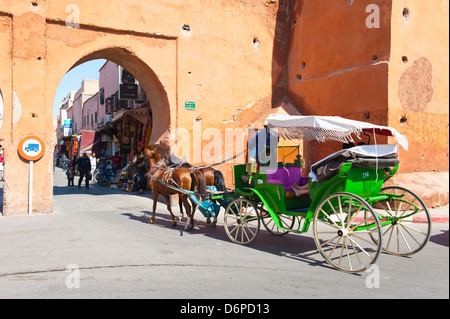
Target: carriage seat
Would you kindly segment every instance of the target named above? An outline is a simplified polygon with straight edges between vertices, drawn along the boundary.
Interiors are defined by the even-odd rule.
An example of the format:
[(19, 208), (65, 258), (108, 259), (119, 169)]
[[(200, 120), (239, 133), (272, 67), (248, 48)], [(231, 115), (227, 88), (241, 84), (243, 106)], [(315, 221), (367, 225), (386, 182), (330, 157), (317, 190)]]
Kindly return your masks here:
[(352, 163), (352, 168), (386, 169), (393, 167), (399, 164), (399, 160), (397, 158), (397, 145), (385, 144), (379, 145), (366, 145), (356, 146), (351, 148), (338, 151), (315, 163), (311, 167), (310, 177), (313, 182), (320, 182), (328, 180), (337, 175), (341, 169), (344, 163)]
[(280, 167), (275, 170), (267, 172), (267, 183), (272, 184), (281, 184), (284, 188), (286, 193), (292, 193), (291, 185), (296, 184), (303, 186), (309, 182), (309, 178), (301, 175), (301, 167), (289, 166), (291, 167)]

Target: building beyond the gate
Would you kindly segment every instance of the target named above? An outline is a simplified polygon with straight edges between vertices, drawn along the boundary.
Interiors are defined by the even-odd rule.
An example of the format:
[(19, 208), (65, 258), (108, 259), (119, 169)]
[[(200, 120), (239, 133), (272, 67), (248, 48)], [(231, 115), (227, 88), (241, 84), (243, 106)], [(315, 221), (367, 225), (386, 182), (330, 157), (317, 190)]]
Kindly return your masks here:
[[(70, 92), (66, 98), (62, 101), (57, 121), (56, 131), (57, 143), (55, 151), (60, 155), (64, 154), (70, 160), (81, 155), (83, 151), (95, 153), (97, 157), (113, 155), (117, 152), (131, 159), (143, 151), (146, 136), (151, 134), (151, 109), (146, 95), (141, 86), (131, 77), (131, 89), (119, 93), (121, 87), (119, 77), (123, 69), (118, 65), (110, 61), (106, 61), (99, 70), (99, 81), (86, 79), (82, 81), (80, 89), (76, 92)], [(85, 133), (85, 142), (82, 133), (87, 131), (92, 132), (89, 134)], [(75, 145), (85, 145), (79, 148)], [(66, 127), (70, 125), (70, 130)]]
[[(423, 172), (432, 170), (448, 172), (449, 121), (449, 4), (448, 0), (376, 0), (370, 1), (348, 0), (267, 0), (218, 1), (188, 0), (141, 1), (37, 0), (33, 1), (0, 0), (0, 97), (3, 101), (0, 119), (0, 143), (3, 147), (5, 162), (3, 215), (22, 215), (27, 213), (28, 197), (28, 162), (19, 157), (17, 150), (20, 140), (29, 135), (41, 136), (47, 146), (45, 156), (34, 163), (33, 211), (39, 213), (52, 212), (53, 149), (57, 142), (53, 124), (53, 100), (59, 83), (66, 72), (76, 66), (93, 59), (104, 59), (120, 65), (133, 74), (147, 94), (154, 119), (149, 143), (158, 147), (161, 152), (169, 152), (176, 139), (184, 138), (183, 143), (193, 149), (196, 136), (200, 136), (200, 147), (209, 144), (211, 129), (216, 129), (223, 134), (227, 128), (259, 127), (269, 113), (336, 115), (393, 127), (409, 138), (409, 151), (400, 151), (401, 173)], [(337, 143), (328, 143), (324, 146), (311, 142), (303, 145), (307, 161), (313, 162), (338, 147)], [(220, 166), (228, 180), (232, 181), (230, 164)], [(229, 141), (221, 144), (223, 150), (233, 150), (234, 144)], [(189, 136), (170, 136), (182, 127)], [(68, 96), (67, 105), (75, 103), (76, 96)], [(379, 138), (378, 143), (390, 142), (387, 138)]]

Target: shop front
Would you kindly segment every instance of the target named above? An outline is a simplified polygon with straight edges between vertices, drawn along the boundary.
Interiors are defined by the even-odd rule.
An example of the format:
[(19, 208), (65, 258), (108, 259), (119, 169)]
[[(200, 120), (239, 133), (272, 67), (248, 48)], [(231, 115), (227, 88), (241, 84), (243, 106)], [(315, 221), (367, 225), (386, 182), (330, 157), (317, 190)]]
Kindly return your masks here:
[(117, 126), (117, 150), (122, 157), (128, 163), (135, 161), (136, 157), (143, 154), (143, 150), (148, 143), (150, 139), (152, 128), (151, 115), (146, 107), (144, 108), (127, 110), (114, 118), (112, 122)]

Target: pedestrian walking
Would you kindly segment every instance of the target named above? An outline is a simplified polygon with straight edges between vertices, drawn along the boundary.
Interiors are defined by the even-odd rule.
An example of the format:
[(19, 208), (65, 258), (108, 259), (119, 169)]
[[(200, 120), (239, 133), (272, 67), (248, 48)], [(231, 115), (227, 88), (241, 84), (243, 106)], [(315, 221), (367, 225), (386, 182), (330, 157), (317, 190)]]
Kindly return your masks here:
[(74, 179), (75, 173), (74, 166), (71, 164), (66, 172), (67, 177), (68, 181), (68, 188), (72, 187), (73, 190), (74, 188)]
[(3, 151), (1, 144), (0, 146), (0, 181), (1, 181), (5, 180), (3, 178), (4, 162)]
[(91, 164), (90, 160), (87, 156), (87, 152), (83, 151), (82, 157), (81, 157), (73, 164), (76, 165), (78, 164), (78, 170), (80, 175), (78, 183), (78, 187), (80, 190), (83, 179), (84, 177), (85, 179), (85, 184), (87, 189), (89, 189), (89, 181), (92, 175), (91, 174)]
[(97, 165), (97, 159), (95, 155), (95, 153), (91, 153), (89, 157), (91, 165), (91, 176), (93, 176), (95, 169), (96, 171)]

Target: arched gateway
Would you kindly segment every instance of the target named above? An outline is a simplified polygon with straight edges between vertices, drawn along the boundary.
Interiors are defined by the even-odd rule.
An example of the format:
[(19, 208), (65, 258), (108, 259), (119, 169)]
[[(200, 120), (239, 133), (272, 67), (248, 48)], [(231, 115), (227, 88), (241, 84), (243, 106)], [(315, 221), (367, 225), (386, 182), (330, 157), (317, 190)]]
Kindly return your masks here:
[[(53, 118), (53, 98), (59, 83), (67, 71), (78, 65), (93, 59), (106, 59), (121, 65), (132, 73), (146, 91), (155, 119), (150, 143), (163, 148), (169, 148), (169, 135), (173, 110), (171, 106), (176, 106), (176, 37), (158, 35), (140, 32), (110, 29), (81, 25), (77, 27), (69, 26), (58, 19), (44, 18), (34, 13), (28, 13), (13, 20), (11, 15), (4, 14), (0, 17), (12, 26), (21, 28), (21, 38), (14, 38), (14, 44), (9, 59), (0, 59), (0, 86), (13, 89), (4, 93), (5, 105), (12, 105), (11, 109), (5, 107), (4, 117), (12, 120), (3, 125), (1, 134), (3, 146), (5, 150), (7, 167), (5, 174), (3, 215), (23, 215), (27, 213), (28, 193), (28, 163), (18, 156), (17, 147), (20, 140), (29, 135), (39, 136), (43, 140), (48, 151), (40, 160), (34, 162), (33, 211), (39, 213), (51, 212), (53, 191), (52, 152), (55, 144)], [(12, 27), (9, 31), (13, 37), (16, 32)], [(25, 27), (30, 23), (34, 23), (32, 28)], [(10, 77), (3, 75), (13, 73)]]

